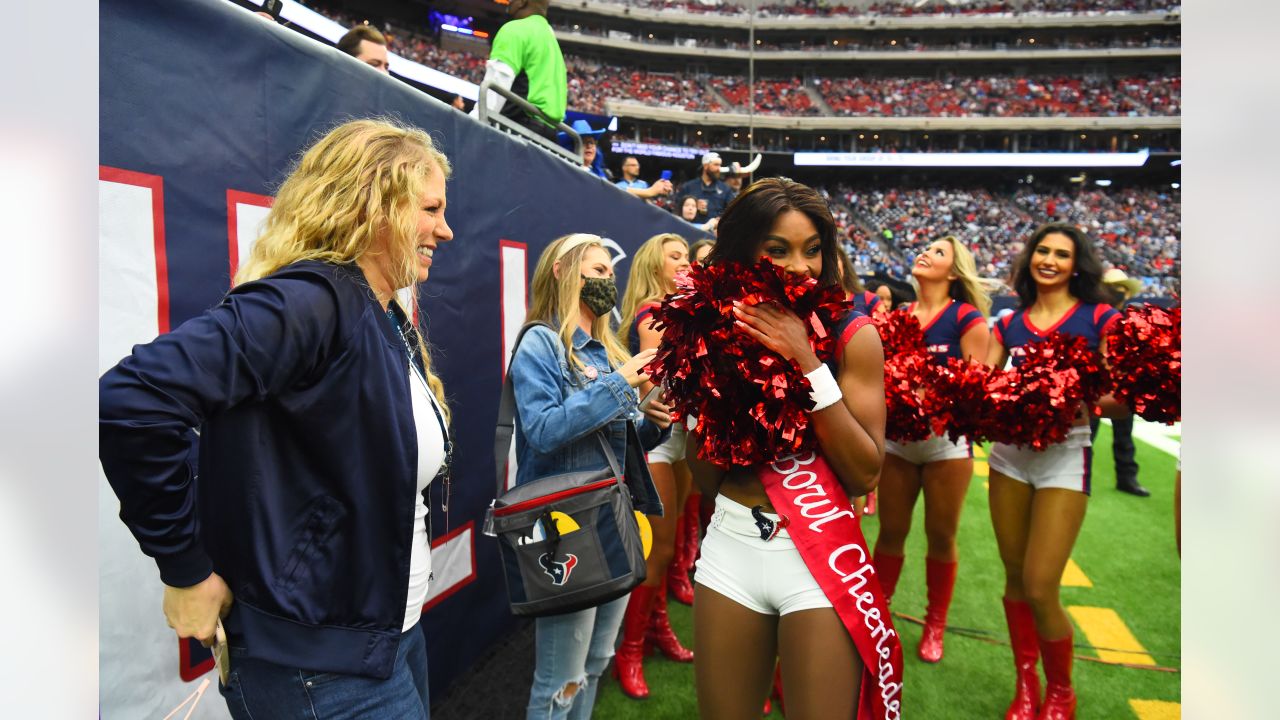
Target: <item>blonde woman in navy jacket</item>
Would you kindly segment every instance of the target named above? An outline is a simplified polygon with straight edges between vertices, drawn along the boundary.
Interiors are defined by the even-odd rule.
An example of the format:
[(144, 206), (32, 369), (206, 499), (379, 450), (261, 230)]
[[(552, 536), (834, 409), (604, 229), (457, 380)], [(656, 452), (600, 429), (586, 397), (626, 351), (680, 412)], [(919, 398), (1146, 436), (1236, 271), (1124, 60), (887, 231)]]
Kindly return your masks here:
[[(395, 290), (427, 280), (439, 247), (454, 237), (444, 218), (449, 163), (422, 129), (361, 119), (336, 127), (307, 150), (278, 192), (263, 233), (222, 303), (134, 351), (100, 378), (100, 457), (107, 478), (121, 501), (120, 516), (161, 572), (165, 616), (178, 635), (212, 643), (218, 618), (223, 617), (231, 650), (229, 681), (220, 688), (233, 718), (300, 716), (428, 718), (426, 644), (418, 623), (431, 572), (426, 489), (448, 464), (447, 405), (417, 327), (395, 299)], [(200, 428), (199, 480), (188, 464), (194, 428)]]

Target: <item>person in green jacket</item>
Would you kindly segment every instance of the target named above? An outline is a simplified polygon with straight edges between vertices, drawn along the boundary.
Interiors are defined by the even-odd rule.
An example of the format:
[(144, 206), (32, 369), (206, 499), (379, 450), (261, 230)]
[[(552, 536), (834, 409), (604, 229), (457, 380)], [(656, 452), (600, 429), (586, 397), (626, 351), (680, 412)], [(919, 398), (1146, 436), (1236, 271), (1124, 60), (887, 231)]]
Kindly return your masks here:
[[(507, 7), (508, 21), (495, 33), (486, 67), (485, 80), (508, 89), (527, 100), (548, 117), (544, 118), (532, 117), (522, 109), (496, 93), (488, 93), (487, 104), (489, 113), (499, 113), (550, 139), (555, 140), (555, 123), (563, 121), (567, 104), (567, 75), (563, 56), (553, 31), (546, 18), (549, 0), (511, 0)], [(471, 115), (479, 117), (478, 102)]]

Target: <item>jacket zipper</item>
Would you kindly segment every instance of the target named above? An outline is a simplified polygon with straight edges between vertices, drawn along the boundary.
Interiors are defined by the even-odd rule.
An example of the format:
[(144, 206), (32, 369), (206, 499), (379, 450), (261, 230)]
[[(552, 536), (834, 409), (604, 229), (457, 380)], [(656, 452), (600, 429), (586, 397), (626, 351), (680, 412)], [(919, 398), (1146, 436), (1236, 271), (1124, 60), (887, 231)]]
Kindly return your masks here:
[(508, 506), (494, 509), (493, 514), (497, 516), (503, 516), (554, 502), (609, 486), (617, 484), (617, 477), (599, 481), (580, 487), (562, 491), (549, 495), (527, 500)]

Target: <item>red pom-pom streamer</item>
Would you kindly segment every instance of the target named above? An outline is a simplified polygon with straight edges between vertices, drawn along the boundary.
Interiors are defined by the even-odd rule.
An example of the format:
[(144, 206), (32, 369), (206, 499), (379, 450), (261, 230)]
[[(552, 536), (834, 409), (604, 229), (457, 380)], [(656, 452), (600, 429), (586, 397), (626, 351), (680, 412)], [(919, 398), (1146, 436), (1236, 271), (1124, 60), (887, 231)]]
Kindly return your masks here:
[(933, 359), (926, 349), (923, 332), (917, 317), (904, 309), (898, 309), (889, 313), (874, 316), (872, 320), (880, 334), (884, 353), (884, 380), (886, 404), (886, 438), (898, 442), (909, 442), (925, 440), (933, 433), (925, 408), (925, 397), (932, 397), (928, 388), (932, 379)]
[(988, 399), (981, 425), (982, 435), (987, 439), (1041, 450), (1066, 439), (1082, 402), (1092, 410), (1095, 402), (1109, 389), (1110, 376), (1099, 354), (1089, 348), (1084, 338), (1055, 332), (1044, 341), (1023, 346), (1025, 358), (1018, 368), (1007, 371), (994, 371), (988, 377), (986, 384)]
[(944, 363), (934, 365), (931, 369), (929, 393), (925, 397), (924, 413), (929, 419), (934, 433), (947, 436), (953, 443), (964, 437), (973, 442), (978, 442), (984, 437), (982, 427), (988, 404), (988, 383), (995, 372), (984, 364), (973, 360), (962, 360), (948, 357)]
[(1171, 311), (1152, 305), (1130, 306), (1123, 317), (1113, 325), (1108, 335), (1108, 357), (1115, 382), (1114, 397), (1145, 420), (1169, 424), (1180, 420), (1181, 352), (1181, 330), (1180, 307)]
[(839, 286), (820, 287), (815, 279), (792, 274), (764, 259), (753, 266), (724, 262), (708, 266), (695, 265), (676, 279), (677, 290), (651, 313), (663, 335), (656, 357), (646, 368), (651, 380), (666, 387), (677, 418), (695, 414), (702, 439), (701, 458), (720, 465), (755, 465), (817, 447), (808, 412), (812, 407), (811, 386), (797, 364), (769, 350), (734, 325), (733, 301), (749, 304), (772, 303), (791, 310), (806, 324), (812, 348), (821, 361), (830, 360), (837, 349), (834, 329), (850, 308)]

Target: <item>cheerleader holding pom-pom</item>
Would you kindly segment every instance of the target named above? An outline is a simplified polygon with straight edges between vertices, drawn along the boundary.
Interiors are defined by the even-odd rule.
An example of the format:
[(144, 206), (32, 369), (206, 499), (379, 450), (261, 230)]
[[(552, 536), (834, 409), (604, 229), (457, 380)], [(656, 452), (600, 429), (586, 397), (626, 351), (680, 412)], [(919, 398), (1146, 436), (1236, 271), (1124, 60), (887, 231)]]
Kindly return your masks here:
[[(990, 510), (998, 547), (1006, 575), (1004, 603), (1016, 668), (1016, 693), (1006, 715), (1006, 720), (1067, 720), (1075, 717), (1076, 697), (1072, 687), (1073, 629), (1059, 598), (1059, 583), (1084, 519), (1090, 488), (1091, 459), (1088, 391), (1067, 436), (1060, 442), (1017, 445), (994, 442), (990, 454)], [(1036, 230), (1015, 262), (1013, 284), (1019, 300), (1017, 311), (996, 322), (986, 364), (1000, 369), (1011, 355), (1015, 369), (1027, 358), (1027, 345), (1046, 340), (1055, 333), (1082, 338), (1089, 348), (1106, 355), (1106, 334), (1120, 315), (1108, 305), (1101, 286), (1102, 268), (1092, 242), (1077, 227), (1064, 223), (1049, 223)], [(1106, 414), (1123, 415), (1126, 411), (1107, 396), (1100, 402)], [(1042, 703), (1036, 662), (1042, 658), (1047, 686)], [(1081, 367), (1081, 377), (1098, 377), (1097, 373)]]
[(718, 720), (759, 718), (777, 657), (781, 657), (789, 718), (900, 718), (902, 652), (849, 498), (873, 490), (883, 457), (885, 404), (880, 339), (863, 314), (851, 311), (837, 283), (835, 227), (826, 203), (810, 187), (775, 177), (750, 185), (730, 204), (721, 219), (718, 240), (705, 268), (695, 266), (655, 314), (665, 335), (650, 376), (667, 387), (678, 416), (696, 412), (699, 426), (690, 434), (688, 459), (696, 484), (717, 503), (695, 570), (695, 674), (700, 716)]
[[(926, 439), (913, 442), (886, 441), (886, 455), (879, 488), (881, 520), (874, 557), (886, 598), (891, 599), (904, 562), (904, 545), (910, 530), (914, 506), (923, 491), (925, 506), (927, 611), (918, 656), (926, 662), (939, 662), (943, 654), (943, 637), (958, 567), (956, 539), (961, 511), (973, 471), (972, 442), (962, 437), (955, 442), (937, 432)], [(935, 362), (944, 364), (948, 358), (982, 361), (986, 358), (989, 333), (985, 320), (991, 301), (977, 274), (973, 255), (955, 238), (949, 236), (929, 244), (912, 265), (912, 276), (919, 290), (918, 300), (902, 310), (917, 319), (922, 329), (924, 346)]]

